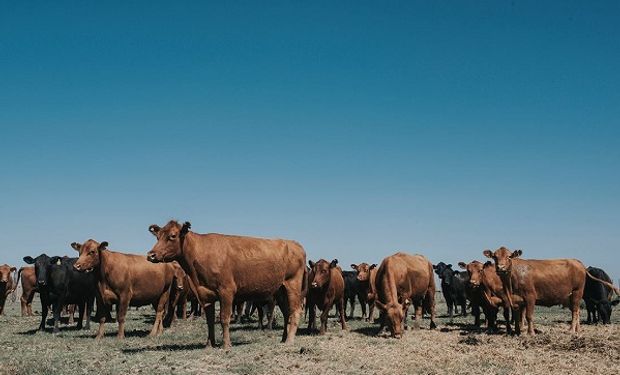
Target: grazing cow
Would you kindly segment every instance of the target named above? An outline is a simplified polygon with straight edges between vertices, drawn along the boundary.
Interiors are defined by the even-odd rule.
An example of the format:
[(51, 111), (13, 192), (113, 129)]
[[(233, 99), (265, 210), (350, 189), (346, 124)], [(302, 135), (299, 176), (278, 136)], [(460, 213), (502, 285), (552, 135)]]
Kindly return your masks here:
[(83, 274), (74, 270), (73, 266), (78, 258), (60, 257), (56, 256), (52, 257), (43, 254), (35, 258), (28, 256), (23, 258), (24, 262), (35, 265), (35, 273), (37, 281), (37, 288), (40, 294), (42, 310), (41, 321), (39, 329), (44, 332), (49, 305), (52, 306), (54, 324), (53, 333), (59, 332), (60, 313), (67, 304), (77, 304), (79, 312), (79, 318), (76, 329), (82, 329), (82, 320), (86, 315), (86, 323), (84, 328), (90, 329), (90, 318), (96, 293), (95, 277), (91, 274)]
[(223, 344), (226, 349), (231, 346), (229, 328), (234, 300), (257, 300), (270, 298), (275, 295), (285, 320), (282, 342), (293, 343), (302, 309), (301, 304), (306, 288), (305, 252), (302, 246), (294, 241), (278, 239), (274, 240), (218, 234), (200, 234), (189, 231), (191, 226), (188, 221), (182, 225), (175, 221), (171, 221), (162, 228), (156, 225), (151, 225), (148, 230), (157, 237), (157, 242), (147, 256), (150, 262), (169, 262), (177, 259), (196, 288), (198, 298), (207, 315), (209, 345), (215, 346), (215, 307), (214, 302), (220, 301), (220, 318), (223, 334)]
[[(469, 279), (467, 288), (469, 297), (473, 306), (482, 306), (487, 323), (487, 330), (495, 332), (497, 328), (496, 320), (499, 307), (503, 307), (503, 313), (506, 323), (506, 329), (508, 334), (512, 333), (512, 329), (510, 323), (510, 306), (505, 301), (502, 283), (491, 261), (484, 264), (478, 261), (474, 261), (467, 264), (463, 262), (459, 262), (459, 266), (467, 271)], [(480, 327), (479, 308), (477, 313), (474, 313), (476, 326)]]
[[(515, 321), (515, 332), (520, 335), (521, 312), (524, 308), (528, 326), (528, 334), (535, 334), (533, 318), (535, 305), (545, 306), (562, 305), (570, 308), (572, 315), (570, 331), (574, 333), (579, 331), (580, 327), (579, 315), (580, 311), (580, 303), (584, 292), (586, 276), (590, 277), (616, 290), (613, 285), (589, 275), (585, 267), (580, 261), (574, 259), (530, 260), (519, 259), (522, 254), (521, 250), (511, 251), (504, 246), (495, 251), (485, 250), (484, 255), (494, 260), (496, 270), (502, 281), (504, 293), (511, 307), (516, 310)], [(514, 296), (520, 297), (523, 301), (515, 301)]]
[(363, 308), (363, 315), (365, 315), (364, 307), (368, 303), (369, 311), (367, 318), (366, 316), (366, 321), (372, 322), (374, 313), (374, 302), (375, 298), (374, 281), (376, 274), (376, 264), (370, 265), (366, 263), (362, 263), (358, 264), (351, 264), (352, 268), (358, 272), (356, 277), (359, 284), (359, 292), (358, 297)]
[(20, 298), (21, 308), (21, 316), (34, 316), (32, 309), (32, 301), (37, 290), (36, 286), (36, 281), (35, 268), (31, 266), (27, 267), (21, 267), (18, 272), (17, 283), (21, 282), (22, 288), (22, 294)]
[(324, 335), (327, 329), (327, 321), (329, 312), (335, 303), (339, 315), (342, 329), (346, 330), (344, 306), (344, 280), (342, 274), (342, 270), (337, 266), (338, 260), (336, 259), (329, 262), (321, 258), (318, 262), (308, 261), (311, 268), (310, 275), (310, 286), (307, 297), (309, 312), (308, 331), (315, 329), (315, 307), (322, 311), (320, 318), (321, 324), (319, 335)]
[(404, 316), (410, 304), (414, 304), (416, 320), (415, 324), (418, 328), (424, 311), (430, 311), (431, 317), (430, 329), (436, 328), (435, 320), (435, 303), (434, 299), (435, 287), (432, 264), (423, 255), (411, 255), (399, 252), (384, 259), (378, 269), (375, 282), (377, 296), (375, 303), (382, 312), (383, 318), (382, 327), (386, 323), (393, 338), (402, 338)]
[(3, 312), (6, 299), (9, 295), (15, 291), (16, 283), (11, 274), (17, 270), (16, 267), (12, 267), (5, 264), (0, 267), (0, 315), (3, 315)]
[[(74, 242), (70, 246), (79, 252), (79, 260), (74, 264), (75, 271), (87, 275), (91, 275), (96, 281), (98, 303), (106, 313), (110, 312), (112, 304), (116, 304), (116, 309), (118, 328), (117, 338), (122, 339), (126, 336), (124, 330), (126, 316), (129, 306), (135, 306), (152, 305), (156, 312), (156, 317), (150, 336), (160, 335), (163, 331), (164, 325), (164, 315), (177, 272), (178, 264), (154, 264), (149, 262), (142, 256), (111, 251), (107, 249), (108, 242), (100, 242), (90, 239), (82, 244)], [(99, 327), (96, 338), (100, 340), (104, 335), (105, 315), (98, 312), (99, 318)], [(173, 314), (172, 307), (168, 313)], [(172, 319), (169, 315), (165, 320)]]
[(346, 316), (347, 302), (350, 306), (350, 310), (349, 314), (348, 319), (353, 319), (354, 315), (355, 305), (356, 296), (359, 300), (361, 305), (362, 313), (362, 318), (366, 318), (366, 308), (365, 297), (361, 295), (360, 284), (357, 278), (359, 272), (355, 271), (342, 271), (342, 276), (344, 280), (344, 295), (345, 305), (344, 307)]
[[(598, 323), (600, 317), (600, 319), (603, 324), (609, 324), (611, 318), (612, 308), (620, 302), (618, 299), (612, 301), (613, 293), (613, 289), (588, 277), (586, 281), (583, 298), (586, 304), (587, 312), (587, 323)], [(588, 267), (587, 270), (592, 276), (612, 284), (612, 281), (605, 271), (599, 268), (592, 267)]]

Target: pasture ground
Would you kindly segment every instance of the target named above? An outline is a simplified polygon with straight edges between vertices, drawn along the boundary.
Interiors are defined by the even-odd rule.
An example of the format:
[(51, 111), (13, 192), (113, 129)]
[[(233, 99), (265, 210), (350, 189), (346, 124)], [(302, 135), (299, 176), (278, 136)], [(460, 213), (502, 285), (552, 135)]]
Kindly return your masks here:
[[(335, 318), (331, 318), (328, 333), (324, 336), (307, 335), (303, 318), (295, 345), (289, 346), (280, 344), (282, 317), (278, 316), (278, 330), (261, 332), (255, 323), (239, 324), (231, 326), (232, 350), (206, 349), (206, 325), (204, 319), (178, 321), (160, 337), (147, 337), (154, 316), (149, 306), (128, 314), (126, 340), (116, 340), (117, 323), (106, 324), (106, 337), (100, 341), (92, 339), (98, 323), (93, 323), (90, 331), (78, 331), (63, 324), (60, 335), (36, 332), (40, 317), (23, 318), (19, 316), (19, 302), (7, 302), (5, 316), (0, 317), (0, 374), (116, 374), (120, 373), (143, 374), (371, 374), (609, 374), (620, 374), (620, 313), (615, 311), (612, 326), (582, 325), (582, 332), (576, 335), (568, 334), (570, 312), (557, 307), (536, 309), (537, 336), (508, 337), (502, 334), (491, 335), (474, 330), (471, 325), (472, 317), (454, 319), (452, 323), (443, 315), (446, 309), (443, 301), (438, 301), (438, 329), (430, 332), (428, 319), (422, 323), (422, 330), (408, 330), (401, 340), (374, 337), (378, 326), (358, 319), (348, 322), (349, 331), (344, 332), (339, 329)], [(40, 303), (35, 299), (33, 310), (40, 310)], [(221, 341), (221, 331), (218, 324), (215, 330)]]

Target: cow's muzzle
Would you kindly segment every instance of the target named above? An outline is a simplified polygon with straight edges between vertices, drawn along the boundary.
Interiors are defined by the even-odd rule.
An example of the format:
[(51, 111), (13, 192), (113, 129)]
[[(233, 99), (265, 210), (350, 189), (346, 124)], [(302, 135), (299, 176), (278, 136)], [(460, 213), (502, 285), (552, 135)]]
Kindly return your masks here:
[(151, 252), (147, 254), (147, 260), (153, 263), (157, 263), (160, 261), (157, 258), (156, 254)]

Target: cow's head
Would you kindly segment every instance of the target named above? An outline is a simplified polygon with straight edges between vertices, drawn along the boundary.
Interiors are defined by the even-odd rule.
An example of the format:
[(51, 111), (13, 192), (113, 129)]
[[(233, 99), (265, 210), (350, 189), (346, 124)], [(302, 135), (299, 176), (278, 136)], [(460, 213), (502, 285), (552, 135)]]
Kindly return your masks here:
[(81, 272), (90, 272), (100, 265), (101, 259), (101, 252), (107, 249), (108, 242), (104, 241), (99, 243), (91, 238), (82, 244), (74, 242), (70, 246), (79, 253), (79, 258), (74, 264), (74, 269)]
[(370, 274), (371, 270), (375, 268), (376, 264), (369, 265), (366, 263), (361, 263), (357, 265), (355, 264), (351, 264), (351, 268), (357, 271), (357, 280), (361, 282), (365, 282), (370, 280)]
[(190, 228), (191, 228), (191, 224), (188, 221), (181, 225), (177, 221), (171, 220), (162, 228), (156, 225), (150, 225), (149, 230), (157, 239), (156, 243), (146, 256), (148, 260), (155, 263), (160, 262), (169, 262), (178, 259), (182, 256), (182, 243)]
[(56, 264), (60, 264), (61, 258), (57, 256), (50, 257), (45, 254), (42, 254), (35, 258), (30, 257), (32, 256), (27, 256), (22, 259), (28, 264), (34, 264), (37, 283), (38, 287), (45, 287), (48, 283), (48, 278), (52, 265)]
[(454, 272), (452, 269), (452, 264), (446, 264), (443, 262), (441, 262), (436, 265), (432, 265), (435, 272), (441, 280), (442, 285), (453, 285)]
[(486, 250), (482, 253), (487, 257), (494, 260), (496, 268), (497, 273), (501, 275), (509, 274), (512, 269), (512, 260), (522, 255), (522, 250), (511, 251), (505, 247), (501, 247), (494, 252), (490, 250)]
[(469, 285), (474, 288), (479, 287), (482, 283), (484, 264), (478, 261), (473, 261), (468, 264), (461, 262), (458, 263), (459, 267), (467, 271), (469, 278)]
[(402, 304), (398, 302), (391, 302), (387, 304), (384, 304), (378, 300), (375, 301), (375, 305), (381, 310), (383, 311), (384, 315), (385, 322), (389, 330), (392, 337), (400, 339), (403, 333), (403, 320), (406, 312), (411, 302), (407, 299)]
[(16, 271), (16, 268), (10, 266), (6, 264), (0, 266), (0, 284), (7, 284), (11, 278), (11, 273)]
[(595, 301), (595, 307), (598, 313), (600, 319), (603, 324), (611, 324), (611, 315), (613, 307), (619, 304), (620, 300), (618, 299), (612, 301), (606, 300), (608, 299), (604, 299), (599, 301)]
[(311, 267), (310, 278), (310, 287), (314, 289), (319, 289), (323, 287), (328, 284), (331, 278), (331, 269), (337, 266), (338, 261), (339, 260), (335, 259), (330, 262), (323, 259), (321, 259), (315, 263), (316, 262), (309, 261), (309, 266)]

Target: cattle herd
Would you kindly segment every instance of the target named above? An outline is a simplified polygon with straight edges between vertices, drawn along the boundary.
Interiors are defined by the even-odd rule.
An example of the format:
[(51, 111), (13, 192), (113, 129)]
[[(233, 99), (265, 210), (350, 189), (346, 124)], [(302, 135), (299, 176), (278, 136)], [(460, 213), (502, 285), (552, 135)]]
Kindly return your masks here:
[(353, 317), (356, 298), (361, 304), (362, 318), (374, 323), (374, 309), (379, 309), (377, 333), (400, 338), (406, 328), (409, 306), (414, 305), (413, 326), (418, 328), (425, 315), (430, 319), (430, 329), (435, 328), (435, 273), (439, 278), (449, 317), (458, 314), (466, 315), (469, 308), (476, 326), (481, 327), (481, 313), (489, 331), (498, 331), (497, 316), (501, 308), (507, 334), (519, 334), (526, 325), (528, 334), (534, 334), (534, 306), (563, 305), (571, 310), (571, 332), (580, 331), (580, 301), (585, 300), (589, 323), (610, 323), (612, 307), (618, 304), (620, 293), (604, 270), (592, 267), (586, 268), (580, 261), (572, 259), (537, 260), (521, 258), (522, 250), (512, 251), (504, 247), (482, 252), (488, 261), (458, 262), (461, 272), (442, 262), (434, 265), (425, 257), (400, 252), (384, 258), (380, 265), (364, 263), (351, 264), (353, 271), (343, 271), (336, 260), (306, 261), (305, 249), (296, 241), (215, 234), (199, 234), (191, 231), (189, 222), (170, 221), (163, 228), (153, 224), (148, 229), (156, 238), (156, 243), (146, 256), (129, 254), (108, 250), (108, 243), (90, 239), (82, 243), (74, 242), (70, 245), (80, 255), (76, 258), (42, 255), (23, 257), (25, 262), (34, 266), (17, 268), (6, 265), (0, 266), (0, 315), (7, 299), (21, 281), (22, 293), (20, 299), (22, 316), (32, 316), (33, 295), (39, 292), (41, 303), (40, 331), (45, 329), (48, 312), (51, 307), (54, 332), (58, 332), (61, 312), (68, 306), (74, 306), (79, 312), (77, 327), (89, 329), (91, 318), (99, 322), (96, 338), (103, 338), (105, 321), (112, 321), (111, 312), (115, 305), (119, 339), (123, 338), (126, 314), (130, 306), (151, 305), (155, 312), (155, 320), (150, 335), (158, 335), (177, 318), (186, 318), (188, 302), (191, 316), (205, 315), (208, 329), (208, 345), (215, 346), (216, 302), (219, 302), (219, 318), (222, 329), (224, 347), (231, 347), (229, 328), (230, 323), (258, 311), (261, 329), (266, 316), (269, 329), (273, 325), (275, 305), (280, 308), (284, 321), (282, 342), (293, 343), (304, 310), (310, 332), (316, 330), (316, 307), (320, 310), (320, 335), (327, 330), (329, 313), (335, 305), (341, 329), (347, 329), (346, 310)]

